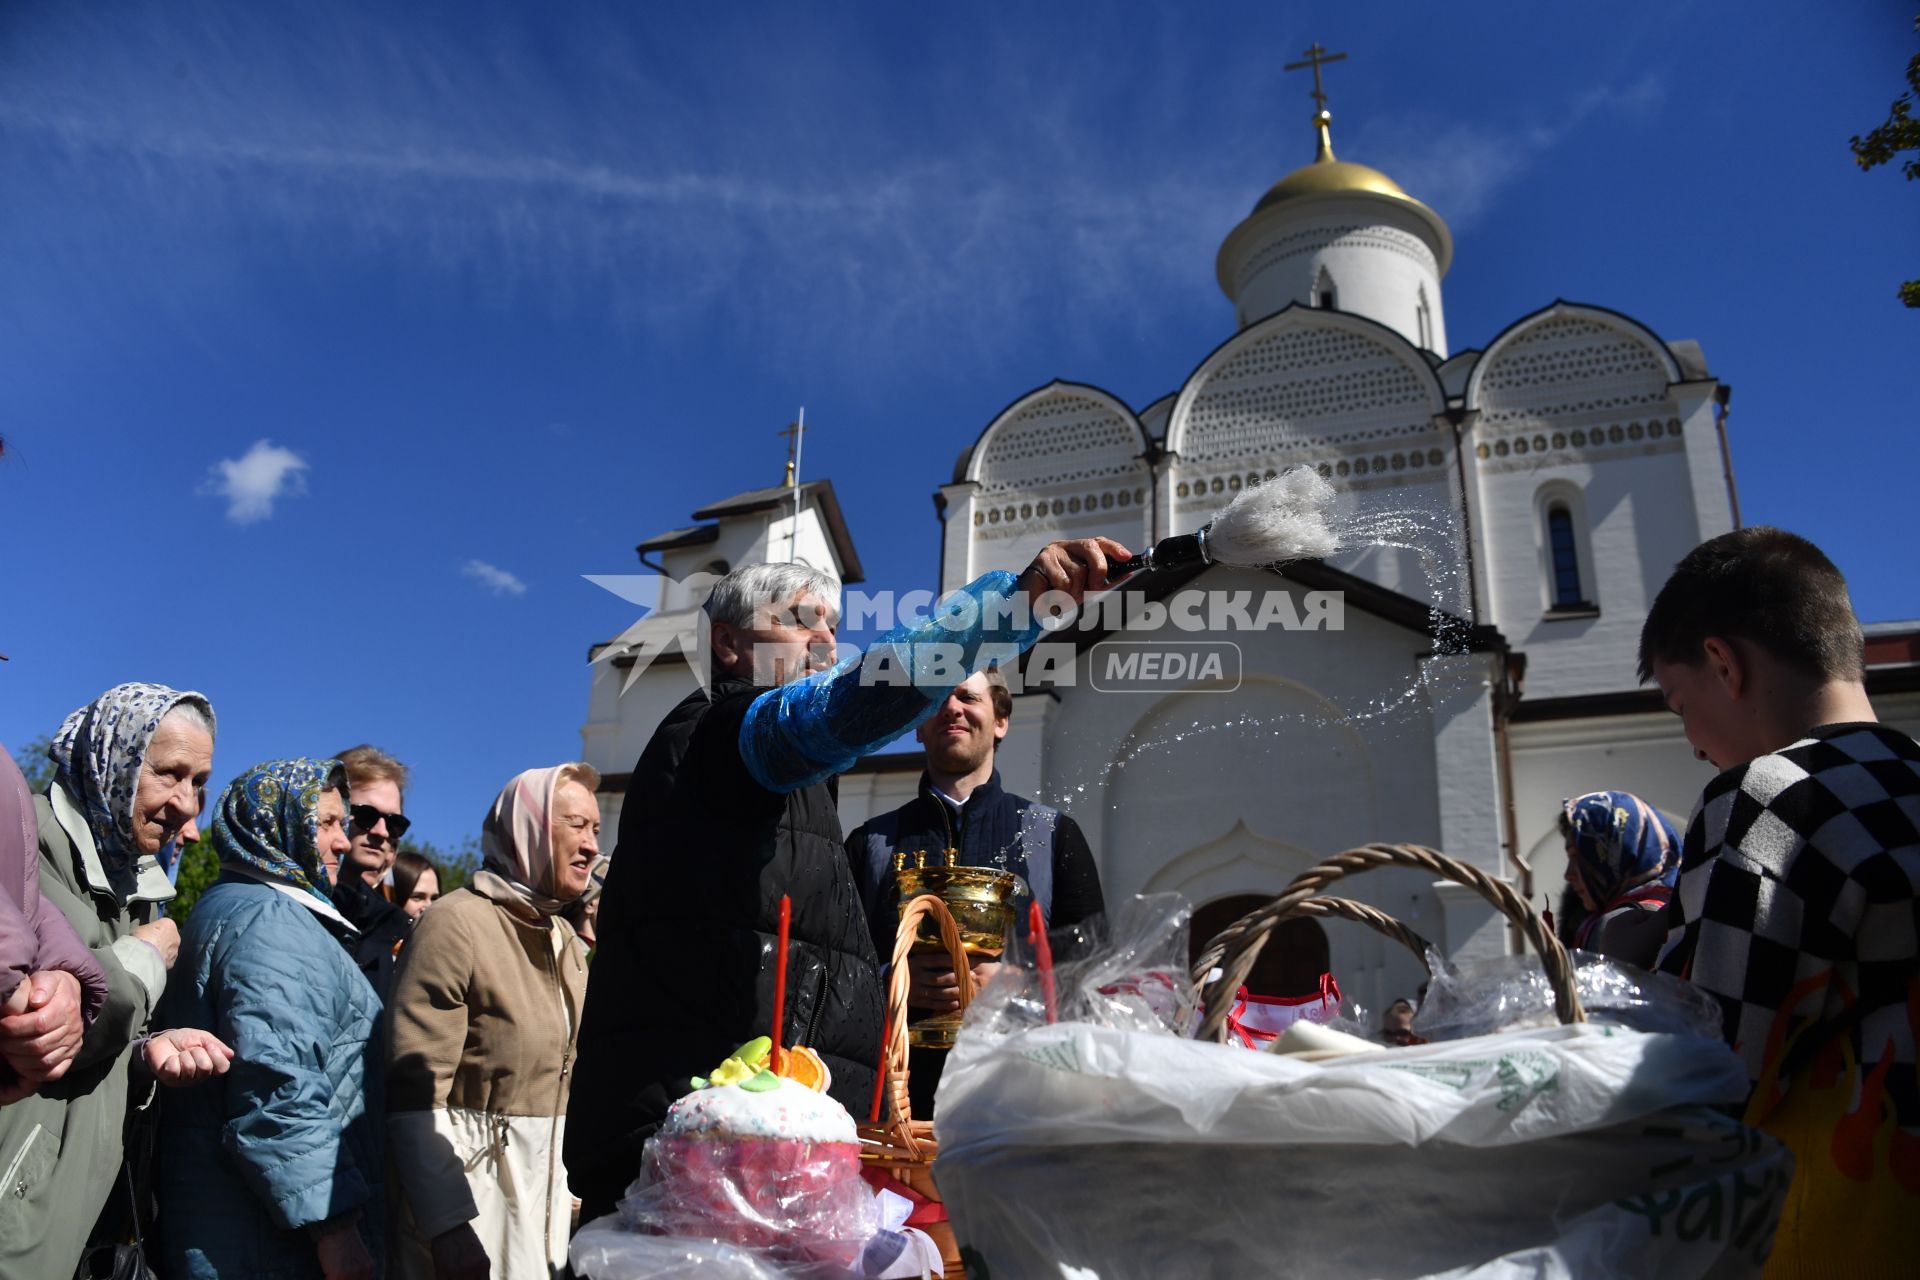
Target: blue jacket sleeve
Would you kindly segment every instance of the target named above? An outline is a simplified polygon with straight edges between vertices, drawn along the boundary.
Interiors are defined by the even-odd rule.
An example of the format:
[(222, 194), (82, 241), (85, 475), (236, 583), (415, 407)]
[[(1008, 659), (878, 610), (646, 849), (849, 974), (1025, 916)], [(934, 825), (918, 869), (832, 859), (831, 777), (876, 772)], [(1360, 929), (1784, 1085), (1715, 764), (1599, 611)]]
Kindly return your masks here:
[(749, 707), (738, 734), (741, 757), (754, 781), (771, 792), (788, 793), (822, 781), (921, 724), (964, 679), (994, 663), (1010, 661), (1032, 646), (1042, 631), (1010, 571), (993, 571), (943, 598), (921, 626), (897, 628), (861, 654), (842, 660), (831, 669), (761, 694)]
[(359, 1102), (337, 1105), (326, 1065), (336, 1052), (332, 993), (313, 976), (328, 958), (291, 944), (269, 911), (255, 914), (236, 935), (224, 940), (226, 951), (214, 1030), (235, 1052), (224, 1081), (225, 1114), (221, 1144), (279, 1228), (290, 1230), (316, 1223), (365, 1204), (372, 1193), (345, 1146), (345, 1129)]

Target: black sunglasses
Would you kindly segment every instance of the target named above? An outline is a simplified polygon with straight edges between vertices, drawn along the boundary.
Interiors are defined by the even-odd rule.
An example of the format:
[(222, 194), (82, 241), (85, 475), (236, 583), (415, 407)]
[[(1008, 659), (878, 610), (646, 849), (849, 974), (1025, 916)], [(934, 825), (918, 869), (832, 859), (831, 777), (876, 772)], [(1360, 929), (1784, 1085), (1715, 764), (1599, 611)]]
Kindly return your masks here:
[(384, 819), (387, 835), (394, 840), (400, 839), (410, 827), (410, 820), (402, 813), (386, 813), (371, 805), (355, 804), (350, 806), (350, 814), (355, 827), (362, 834), (369, 833)]

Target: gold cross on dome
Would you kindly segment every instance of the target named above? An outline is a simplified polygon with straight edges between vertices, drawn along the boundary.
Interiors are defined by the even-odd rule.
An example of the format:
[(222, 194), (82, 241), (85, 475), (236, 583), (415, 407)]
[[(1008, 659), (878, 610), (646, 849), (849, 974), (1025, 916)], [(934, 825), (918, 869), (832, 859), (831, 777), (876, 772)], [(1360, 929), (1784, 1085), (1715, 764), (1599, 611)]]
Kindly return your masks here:
[(1324, 64), (1345, 60), (1348, 56), (1345, 52), (1330, 54), (1316, 41), (1305, 53), (1303, 61), (1283, 65), (1283, 71), (1291, 71), (1311, 67), (1313, 71), (1314, 87), (1312, 94), (1318, 110), (1325, 111), (1327, 98), (1323, 87), (1321, 69)]

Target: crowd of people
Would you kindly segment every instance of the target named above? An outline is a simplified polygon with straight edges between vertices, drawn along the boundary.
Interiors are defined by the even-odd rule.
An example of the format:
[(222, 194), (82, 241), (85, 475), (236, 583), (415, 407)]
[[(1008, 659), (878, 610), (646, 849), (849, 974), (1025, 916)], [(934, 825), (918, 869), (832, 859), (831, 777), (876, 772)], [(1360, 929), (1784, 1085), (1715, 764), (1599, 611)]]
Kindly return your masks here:
[[(1038, 639), (1036, 615), (993, 605), (1079, 603), (1127, 550), (1097, 538), (1049, 545), (1022, 574), (992, 573), (963, 589), (973, 603), (887, 641), (905, 658), (931, 638), (964, 652), (949, 680), (875, 683), (834, 659), (837, 584), (803, 564), (748, 565), (722, 579), (707, 600), (713, 679), (667, 714), (632, 771), (612, 857), (602, 856), (598, 773), (578, 761), (527, 770), (507, 781), (484, 816), (481, 870), (450, 894), (433, 865), (403, 849), (407, 768), (374, 746), (250, 765), (214, 799), (207, 819), (222, 873), (176, 929), (161, 854), (198, 836), (218, 723), (207, 697), (154, 684), (119, 684), (72, 713), (51, 743), (52, 780), (36, 795), (0, 749), (0, 1277), (123, 1274), (132, 1249), (163, 1276), (524, 1277), (562, 1275), (572, 1226), (611, 1210), (639, 1169), (641, 1148), (694, 1075), (783, 1019), (782, 1038), (820, 1053), (839, 1101), (862, 1114), (874, 1091), (900, 852), (1014, 869), (1052, 927), (1104, 911), (1095, 857), (1072, 818), (1006, 790), (993, 763), (1013, 702), (992, 664)], [(1862, 638), (1837, 569), (1804, 539), (1761, 527), (1715, 538), (1684, 559), (1648, 614), (1639, 657), (1700, 757), (1718, 768), (1683, 836), (1638, 796), (1604, 790), (1567, 800), (1560, 816), (1580, 947), (1678, 975), (1715, 996), (1754, 1087), (1746, 1121), (1787, 1141), (1801, 1164), (1775, 1243), (1780, 1275), (1843, 1257), (1904, 1257), (1920, 1244), (1920, 1098), (1913, 1043), (1920, 1012), (1920, 745), (1877, 722), (1862, 686)], [(911, 731), (927, 764), (913, 800), (845, 834), (833, 780), (860, 756)], [(944, 960), (913, 958), (910, 1004), (930, 1014), (954, 1008), (958, 977)], [(1383, 1039), (1416, 1044), (1417, 1008), (1403, 1000), (1385, 1012)], [(784, 1001), (773, 991), (782, 899), (791, 906)]]

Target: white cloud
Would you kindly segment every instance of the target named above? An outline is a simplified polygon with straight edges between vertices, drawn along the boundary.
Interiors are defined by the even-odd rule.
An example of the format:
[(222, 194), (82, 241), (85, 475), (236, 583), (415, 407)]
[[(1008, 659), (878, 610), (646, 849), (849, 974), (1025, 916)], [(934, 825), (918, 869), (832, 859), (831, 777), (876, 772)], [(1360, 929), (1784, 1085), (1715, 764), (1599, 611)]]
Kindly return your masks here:
[(202, 494), (222, 497), (228, 501), (228, 518), (238, 524), (252, 523), (271, 517), (276, 499), (304, 493), (307, 462), (295, 452), (262, 439), (255, 442), (242, 457), (217, 461), (198, 491)]
[(497, 596), (520, 596), (526, 594), (527, 585), (512, 573), (479, 559), (469, 559), (460, 569), (461, 574), (479, 583)]

